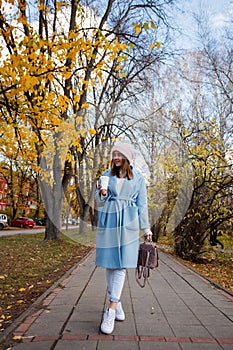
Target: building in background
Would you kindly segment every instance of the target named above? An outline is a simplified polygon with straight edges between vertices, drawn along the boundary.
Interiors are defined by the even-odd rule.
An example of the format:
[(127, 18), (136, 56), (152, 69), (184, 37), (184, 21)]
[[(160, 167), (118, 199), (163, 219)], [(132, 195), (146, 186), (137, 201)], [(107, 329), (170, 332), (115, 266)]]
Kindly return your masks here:
[(4, 178), (2, 174), (0, 172), (0, 211), (2, 211), (6, 210), (7, 204), (8, 187), (7, 182)]

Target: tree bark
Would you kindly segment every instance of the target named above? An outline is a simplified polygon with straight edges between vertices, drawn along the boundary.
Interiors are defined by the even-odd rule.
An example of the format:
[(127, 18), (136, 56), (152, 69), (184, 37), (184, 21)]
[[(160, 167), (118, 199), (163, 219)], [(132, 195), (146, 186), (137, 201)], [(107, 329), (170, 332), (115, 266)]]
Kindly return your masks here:
[(44, 203), (47, 216), (45, 235), (45, 240), (60, 240), (61, 226), (61, 214), (64, 198), (64, 189), (62, 183), (62, 168), (60, 151), (57, 149), (53, 159), (53, 169), (47, 169), (47, 163), (45, 157), (41, 158), (41, 162), (40, 163), (41, 169), (47, 173), (51, 172), (52, 184), (49, 184), (48, 180), (43, 179), (43, 171), (40, 179), (40, 184), (42, 196)]

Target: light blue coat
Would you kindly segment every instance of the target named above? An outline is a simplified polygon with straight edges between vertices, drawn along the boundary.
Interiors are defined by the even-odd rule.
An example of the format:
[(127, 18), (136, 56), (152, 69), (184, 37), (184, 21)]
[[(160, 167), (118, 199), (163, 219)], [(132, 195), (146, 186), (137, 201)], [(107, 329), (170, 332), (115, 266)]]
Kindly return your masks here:
[(110, 176), (110, 169), (108, 169), (102, 174), (110, 177), (107, 196), (102, 200), (99, 193), (99, 189), (96, 190), (95, 197), (98, 209), (98, 224), (96, 242), (96, 265), (107, 268), (135, 268), (137, 265), (139, 238), (139, 233), (140, 229), (144, 230), (149, 228), (148, 216), (147, 195), (145, 180), (139, 171), (133, 169), (133, 180), (125, 179), (119, 194), (117, 192), (117, 176)]

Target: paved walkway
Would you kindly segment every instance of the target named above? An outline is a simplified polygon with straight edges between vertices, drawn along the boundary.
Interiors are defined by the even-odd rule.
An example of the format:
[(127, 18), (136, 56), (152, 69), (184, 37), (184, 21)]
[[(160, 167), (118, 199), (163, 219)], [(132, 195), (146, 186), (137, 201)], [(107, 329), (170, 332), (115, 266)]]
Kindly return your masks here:
[(122, 322), (116, 322), (114, 333), (109, 336), (101, 334), (99, 330), (103, 312), (108, 302), (106, 293), (105, 270), (94, 266), (95, 253), (92, 252), (57, 286), (43, 299), (41, 304), (31, 309), (31, 313), (14, 331), (14, 335), (22, 336), (22, 341), (14, 346), (12, 350), (79, 350), (83, 349), (92, 350), (118, 349), (129, 350), (140, 349), (147, 350), (151, 349), (162, 350), (233, 350), (233, 297), (213, 286), (207, 281), (184, 266), (167, 254), (160, 252), (159, 268), (151, 274), (150, 281), (143, 290), (135, 282), (134, 270), (129, 269), (122, 297), (122, 303), (126, 313), (126, 320)]

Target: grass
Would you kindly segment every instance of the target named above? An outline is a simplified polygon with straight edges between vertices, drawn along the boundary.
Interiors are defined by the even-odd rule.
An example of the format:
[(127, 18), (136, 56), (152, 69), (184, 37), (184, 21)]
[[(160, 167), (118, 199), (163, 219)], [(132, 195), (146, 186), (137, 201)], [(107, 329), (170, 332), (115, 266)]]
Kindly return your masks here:
[(0, 331), (4, 330), (44, 292), (67, 271), (76, 263), (82, 259), (92, 248), (89, 242), (94, 241), (95, 233), (91, 231), (86, 235), (79, 235), (75, 229), (64, 231), (61, 243), (55, 242), (43, 242), (44, 237), (44, 233), (31, 234), (0, 237), (0, 264), (1, 268), (0, 275)]
[[(176, 258), (186, 265), (192, 268), (213, 281), (221, 286), (227, 290), (233, 293), (233, 273), (232, 275), (233, 267), (233, 238), (226, 235), (219, 237), (219, 238), (224, 245), (224, 250), (222, 250), (218, 247), (212, 247), (207, 243), (205, 247), (206, 252), (201, 255), (197, 262), (192, 262), (181, 259), (176, 256)], [(158, 242), (158, 246), (160, 246), (173, 255), (174, 255), (173, 248), (173, 240), (172, 235), (168, 235), (160, 237)]]

